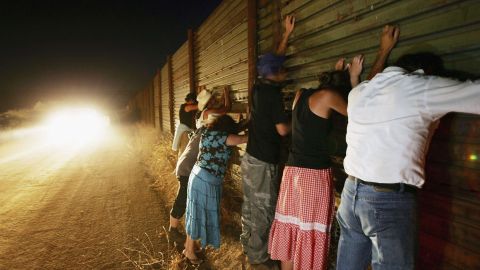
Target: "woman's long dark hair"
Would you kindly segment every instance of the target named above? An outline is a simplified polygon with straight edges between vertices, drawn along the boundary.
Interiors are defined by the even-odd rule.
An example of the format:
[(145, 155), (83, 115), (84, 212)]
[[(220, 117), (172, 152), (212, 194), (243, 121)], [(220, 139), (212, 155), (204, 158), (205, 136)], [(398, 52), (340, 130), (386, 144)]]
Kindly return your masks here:
[(238, 128), (238, 124), (233, 120), (233, 118), (228, 115), (221, 115), (212, 122), (207, 124), (207, 128), (210, 130), (221, 131), (226, 132), (229, 134), (236, 134), (239, 132)]
[(324, 72), (319, 75), (319, 81), (320, 85), (318, 87), (319, 90), (324, 89), (331, 89), (339, 92), (343, 96), (348, 96), (349, 91), (352, 89), (349, 72), (346, 70), (336, 70), (334, 71)]

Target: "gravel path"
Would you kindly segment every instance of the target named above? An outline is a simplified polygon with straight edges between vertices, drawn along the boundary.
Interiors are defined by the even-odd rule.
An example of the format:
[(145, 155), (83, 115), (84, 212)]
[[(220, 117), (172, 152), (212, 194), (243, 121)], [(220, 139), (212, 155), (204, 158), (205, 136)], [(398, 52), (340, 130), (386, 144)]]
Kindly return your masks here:
[[(0, 142), (0, 269), (131, 269), (132, 265), (124, 262), (128, 259), (119, 251), (128, 248), (142, 250), (154, 253), (165, 248), (166, 244), (159, 235), (168, 216), (157, 193), (149, 188), (150, 180), (145, 174), (140, 159), (131, 145), (131, 129), (121, 129), (113, 132), (107, 140), (95, 146), (75, 149), (51, 146), (39, 147), (32, 135), (16, 141)], [(147, 238), (148, 234), (152, 243)], [(141, 243), (146, 244), (146, 249)]]

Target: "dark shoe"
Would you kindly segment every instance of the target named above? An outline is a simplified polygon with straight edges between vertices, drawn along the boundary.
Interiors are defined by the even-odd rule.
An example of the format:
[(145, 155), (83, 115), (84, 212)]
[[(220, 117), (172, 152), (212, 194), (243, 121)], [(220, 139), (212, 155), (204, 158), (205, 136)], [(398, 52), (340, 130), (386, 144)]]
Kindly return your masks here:
[(181, 233), (177, 228), (170, 228), (168, 232), (168, 235), (170, 242), (181, 243), (185, 241), (186, 236)]
[(195, 248), (194, 252), (198, 254), (198, 253), (202, 253), (204, 252), (204, 248), (200, 245), (202, 244), (197, 243), (195, 244)]
[(190, 264), (195, 265), (199, 265), (204, 262), (202, 261), (204, 260), (197, 258), (189, 258), (186, 254), (186, 250), (183, 250), (182, 253), (185, 258), (190, 262)]

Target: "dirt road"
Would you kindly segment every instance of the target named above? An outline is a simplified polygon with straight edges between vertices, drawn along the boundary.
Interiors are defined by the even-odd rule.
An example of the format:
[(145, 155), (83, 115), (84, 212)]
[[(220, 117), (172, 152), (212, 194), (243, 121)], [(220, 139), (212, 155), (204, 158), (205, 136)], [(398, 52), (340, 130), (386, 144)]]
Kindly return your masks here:
[[(124, 262), (128, 259), (119, 251), (125, 248), (142, 249), (141, 241), (147, 245), (151, 252), (165, 245), (157, 234), (162, 229), (168, 216), (157, 193), (149, 189), (150, 181), (145, 175), (143, 167), (127, 133), (132, 131), (124, 130), (111, 134), (107, 140), (95, 146), (73, 149), (66, 147), (33, 147), (32, 137), (0, 144), (0, 269), (131, 269), (132, 265)], [(150, 236), (152, 245), (146, 239), (146, 235)]]

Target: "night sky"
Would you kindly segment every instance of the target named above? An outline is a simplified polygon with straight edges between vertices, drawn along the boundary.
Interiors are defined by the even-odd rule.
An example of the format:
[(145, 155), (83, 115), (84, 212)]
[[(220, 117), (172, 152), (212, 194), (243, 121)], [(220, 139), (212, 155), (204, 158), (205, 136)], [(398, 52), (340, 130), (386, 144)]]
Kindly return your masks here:
[(0, 12), (0, 112), (10, 109), (17, 109), (31, 106), (38, 101), (48, 102), (52, 100), (91, 100), (110, 105), (121, 105), (135, 92), (144, 88), (152, 79), (157, 68), (163, 66), (167, 55), (172, 54), (187, 40), (187, 29), (191, 28), (196, 29), (219, 4), (221, 0), (203, 1), (164, 1), (160, 0), (152, 1), (82, 1), (8, 1), (1, 4)]

